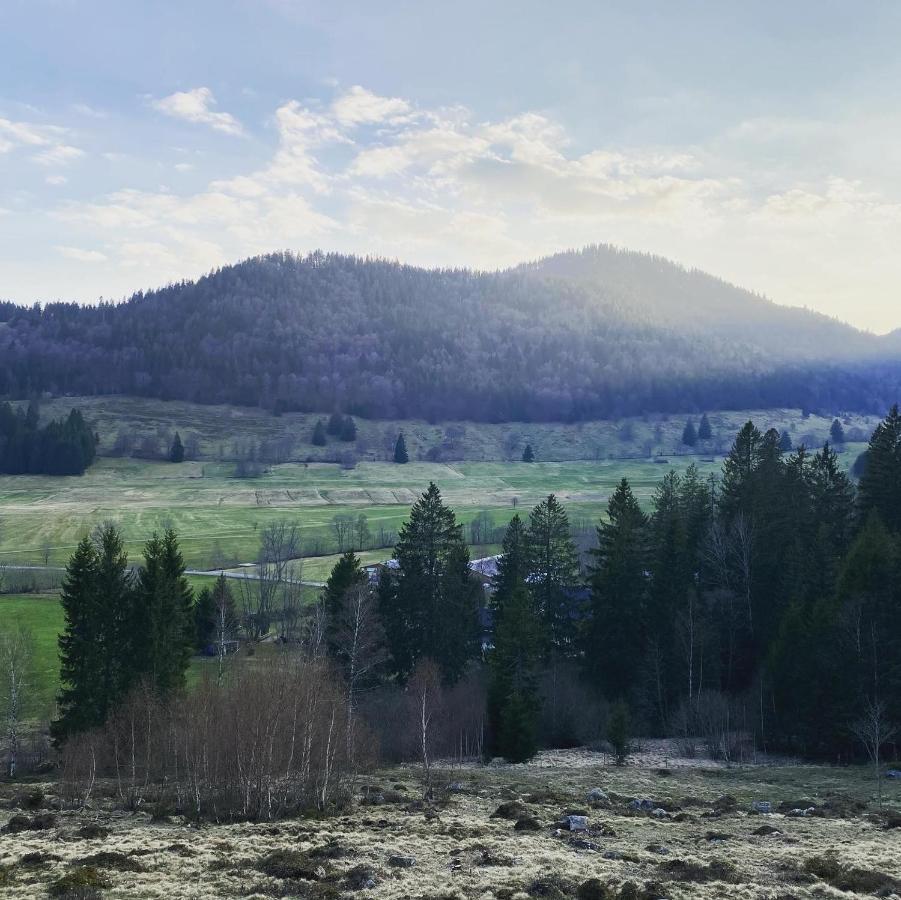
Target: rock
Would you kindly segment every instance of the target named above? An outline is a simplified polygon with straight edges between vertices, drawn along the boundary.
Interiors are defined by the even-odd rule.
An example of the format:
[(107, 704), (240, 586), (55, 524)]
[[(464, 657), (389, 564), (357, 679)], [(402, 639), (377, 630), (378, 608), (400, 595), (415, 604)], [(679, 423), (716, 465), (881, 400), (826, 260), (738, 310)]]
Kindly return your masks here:
[(738, 804), (736, 798), (730, 795), (724, 795), (713, 802), (713, 808), (718, 812), (733, 812), (737, 810)]
[(661, 845), (657, 844), (650, 844), (646, 846), (646, 851), (660, 855), (668, 855), (670, 851), (666, 848)]
[(891, 779), (901, 779), (901, 770), (895, 769), (890, 769), (885, 773), (885, 777)]
[(569, 841), (570, 845), (576, 849), (589, 851), (592, 852), (598, 852), (602, 849), (600, 845), (588, 840), (576, 838), (574, 838)]
[(653, 809), (651, 813), (652, 816), (659, 819), (669, 818), (669, 813), (665, 810), (658, 807)]
[(772, 804), (768, 801), (753, 801), (751, 805), (751, 811), (760, 814), (770, 814), (772, 811)]
[(816, 811), (815, 807), (811, 806), (806, 808), (797, 808), (789, 810), (784, 814), (788, 817), (809, 817), (814, 815)]
[(752, 834), (759, 836), (767, 836), (781, 833), (778, 829), (770, 825), (762, 825), (753, 831)]
[(389, 865), (401, 868), (411, 868), (415, 866), (417, 860), (412, 856), (395, 854), (388, 857), (388, 861)]
[(658, 807), (656, 803), (650, 799), (644, 798), (646, 799), (634, 799), (630, 801), (629, 806), (631, 809), (649, 812)]
[(594, 787), (587, 792), (586, 799), (587, 803), (600, 803), (609, 802), (609, 798), (606, 792), (602, 789), (598, 787)]
[(514, 831), (537, 831), (541, 830), (541, 824), (538, 819), (532, 816), (528, 816), (517, 820), (514, 825)]
[(560, 823), (563, 827), (571, 832), (588, 831), (588, 820), (587, 816), (579, 815), (566, 815)]
[(731, 835), (722, 832), (708, 831), (705, 836), (705, 840), (712, 843), (721, 843), (730, 839)]
[(623, 858), (621, 852), (613, 850), (608, 850), (603, 853), (603, 858), (607, 860), (620, 860)]
[(465, 787), (463, 783), (459, 781), (455, 781), (450, 783), (447, 787), (447, 791), (450, 793), (461, 793), (465, 791)]

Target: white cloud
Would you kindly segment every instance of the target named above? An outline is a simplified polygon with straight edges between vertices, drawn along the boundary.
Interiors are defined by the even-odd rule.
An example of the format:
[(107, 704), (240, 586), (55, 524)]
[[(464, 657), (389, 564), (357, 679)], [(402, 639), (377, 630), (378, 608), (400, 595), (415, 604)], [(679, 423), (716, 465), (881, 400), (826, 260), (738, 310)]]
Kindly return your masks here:
[(59, 174), (53, 174), (55, 175), (50, 175), (45, 178), (45, 183), (54, 186), (59, 186), (67, 183), (68, 179), (64, 176)]
[(108, 257), (99, 251), (63, 245), (56, 248), (59, 253), (66, 258), (79, 262), (88, 263), (102, 262), (107, 261)]
[(411, 111), (411, 105), (407, 101), (400, 98), (391, 98), (380, 96), (356, 84), (333, 102), (331, 109), (332, 116), (340, 125), (348, 127), (364, 124), (372, 124), (385, 122), (396, 123), (404, 120)]
[(59, 166), (64, 166), (84, 156), (84, 151), (79, 148), (69, 145), (60, 144), (51, 147), (39, 153), (34, 157), (35, 161), (42, 165), (50, 167)]
[(239, 136), (243, 134), (243, 128), (239, 121), (230, 113), (213, 111), (212, 107), (217, 103), (209, 87), (199, 87), (189, 91), (177, 92), (153, 102), (153, 107), (167, 115), (193, 123), (207, 125), (218, 131), (228, 134)]

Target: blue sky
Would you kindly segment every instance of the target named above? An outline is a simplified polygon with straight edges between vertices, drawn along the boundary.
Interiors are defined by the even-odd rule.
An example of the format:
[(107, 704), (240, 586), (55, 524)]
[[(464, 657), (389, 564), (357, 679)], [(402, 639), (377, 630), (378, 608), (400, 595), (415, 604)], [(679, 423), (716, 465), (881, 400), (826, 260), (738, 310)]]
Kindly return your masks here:
[(888, 3), (578, 2), (297, 2), (293, 0), (147, 0), (3, 0), (0, 11), (0, 297), (20, 300), (115, 298), (268, 250), (336, 249), (430, 265), (502, 266), (593, 241), (660, 253), (757, 290), (779, 302), (811, 307), (881, 333), (901, 325), (901, 54), (901, 5)]

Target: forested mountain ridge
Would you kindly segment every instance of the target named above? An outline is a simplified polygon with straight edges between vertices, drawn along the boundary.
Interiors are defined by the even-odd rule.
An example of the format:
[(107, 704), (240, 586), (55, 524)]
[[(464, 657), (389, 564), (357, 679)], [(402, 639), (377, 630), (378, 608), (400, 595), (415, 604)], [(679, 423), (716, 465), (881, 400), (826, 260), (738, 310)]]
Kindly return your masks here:
[(30, 308), (0, 303), (0, 395), (120, 393), (210, 403), (224, 402), (300, 411), (339, 409), (363, 416), (498, 421), (549, 421), (615, 417), (633, 413), (778, 406), (877, 411), (896, 400), (901, 384), (901, 355), (873, 336), (804, 310), (788, 310), (706, 275), (686, 270), (658, 258), (597, 247), (505, 271), (429, 270), (386, 261), (319, 253), (301, 257), (279, 252), (225, 267), (197, 280), (136, 294), (124, 303), (85, 307), (65, 302)]

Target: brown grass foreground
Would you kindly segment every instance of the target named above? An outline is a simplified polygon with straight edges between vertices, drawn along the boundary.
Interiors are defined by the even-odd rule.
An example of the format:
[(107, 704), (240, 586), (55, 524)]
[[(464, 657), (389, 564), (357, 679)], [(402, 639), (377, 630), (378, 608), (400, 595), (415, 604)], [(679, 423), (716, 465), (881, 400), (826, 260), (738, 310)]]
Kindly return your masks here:
[[(116, 781), (97, 782), (89, 808), (71, 808), (55, 786), (4, 787), (0, 827), (16, 817), (22, 830), (0, 834), (0, 897), (62, 897), (163, 898), (289, 897), (484, 898), (488, 900), (647, 898), (816, 898), (901, 895), (901, 789), (888, 780), (889, 807), (879, 811), (872, 799), (873, 786), (864, 770), (798, 766), (698, 767), (671, 759), (667, 770), (642, 763), (616, 769), (602, 755), (579, 750), (547, 753), (528, 765), (443, 767), (433, 801), (425, 803), (417, 769), (382, 770), (352, 784), (354, 802), (341, 810), (267, 822), (197, 826), (160, 810), (123, 811)], [(590, 831), (574, 834), (558, 826), (565, 813), (587, 813)], [(749, 812), (754, 800), (770, 801), (773, 812), (765, 816)], [(633, 809), (632, 799), (651, 799), (651, 811)]]

